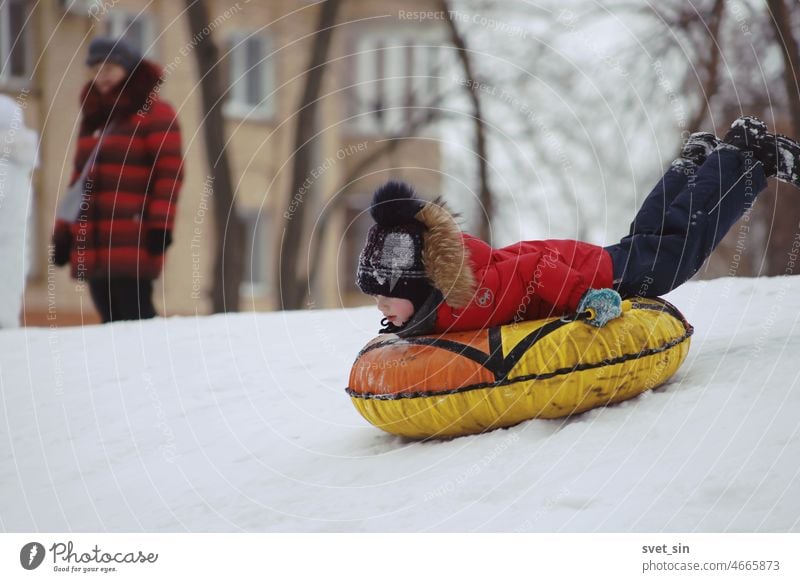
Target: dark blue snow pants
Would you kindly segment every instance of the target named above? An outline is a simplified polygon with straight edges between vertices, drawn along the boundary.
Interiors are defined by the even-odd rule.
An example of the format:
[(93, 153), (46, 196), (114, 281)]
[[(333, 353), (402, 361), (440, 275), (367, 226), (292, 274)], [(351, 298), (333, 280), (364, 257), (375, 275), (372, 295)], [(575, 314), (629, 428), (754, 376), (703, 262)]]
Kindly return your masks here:
[(614, 288), (624, 297), (662, 295), (681, 285), (695, 274), (733, 225), (753, 203), (756, 197), (766, 186), (766, 180), (761, 163), (748, 152), (725, 148), (714, 151), (699, 168), (671, 167), (644, 201), (631, 226), (629, 234), (616, 244), (606, 247), (612, 258), (614, 273)]

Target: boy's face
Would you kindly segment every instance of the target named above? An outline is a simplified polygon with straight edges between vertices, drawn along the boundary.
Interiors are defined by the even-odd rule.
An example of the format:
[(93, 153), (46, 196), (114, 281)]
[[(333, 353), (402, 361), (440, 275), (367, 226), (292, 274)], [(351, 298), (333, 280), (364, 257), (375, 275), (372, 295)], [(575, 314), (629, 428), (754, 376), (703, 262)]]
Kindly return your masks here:
[(399, 327), (405, 324), (411, 317), (414, 313), (414, 308), (413, 303), (409, 300), (400, 298), (388, 297), (380, 295), (375, 296), (378, 308), (389, 322)]

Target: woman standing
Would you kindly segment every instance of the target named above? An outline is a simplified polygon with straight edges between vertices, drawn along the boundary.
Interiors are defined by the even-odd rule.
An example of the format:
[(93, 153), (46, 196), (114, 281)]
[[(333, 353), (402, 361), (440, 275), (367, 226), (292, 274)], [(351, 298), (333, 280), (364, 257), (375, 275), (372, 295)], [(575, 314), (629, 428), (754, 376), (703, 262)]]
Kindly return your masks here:
[(71, 185), (83, 194), (76, 216), (56, 220), (53, 238), (55, 265), (71, 264), (71, 277), (87, 282), (93, 302), (103, 321), (152, 318), (156, 315), (152, 300), (153, 282), (162, 270), (165, 252), (171, 243), (177, 199), (183, 176), (180, 133), (174, 109), (158, 97), (162, 73), (160, 67), (142, 57), (133, 47), (121, 39), (95, 38), (90, 44), (86, 63), (89, 68), (89, 80), (82, 92), (82, 115)]

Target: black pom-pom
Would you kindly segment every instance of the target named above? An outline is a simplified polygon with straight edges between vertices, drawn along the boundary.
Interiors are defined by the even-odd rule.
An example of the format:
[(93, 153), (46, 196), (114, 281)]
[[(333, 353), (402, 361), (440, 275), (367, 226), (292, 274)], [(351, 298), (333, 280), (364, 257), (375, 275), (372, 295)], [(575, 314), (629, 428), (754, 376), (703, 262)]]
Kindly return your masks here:
[(372, 217), (378, 225), (386, 227), (394, 227), (409, 223), (415, 220), (415, 216), (426, 202), (416, 197), (414, 190), (408, 183), (397, 181), (390, 181), (377, 189), (374, 193), (370, 212)]

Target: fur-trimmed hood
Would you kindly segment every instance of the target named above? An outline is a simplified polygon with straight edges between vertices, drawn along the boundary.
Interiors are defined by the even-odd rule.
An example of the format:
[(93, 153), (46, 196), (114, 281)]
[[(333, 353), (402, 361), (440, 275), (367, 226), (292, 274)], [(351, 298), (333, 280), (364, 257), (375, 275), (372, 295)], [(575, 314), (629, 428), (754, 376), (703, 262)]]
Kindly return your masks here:
[(81, 133), (90, 133), (97, 129), (102, 127), (112, 118), (126, 118), (144, 109), (147, 103), (157, 98), (158, 87), (162, 80), (163, 72), (160, 66), (149, 60), (143, 59), (130, 74), (107, 93), (102, 95), (89, 80), (83, 88), (80, 96), (81, 100), (82, 120)]
[(442, 294), (446, 303), (456, 309), (466, 307), (471, 301), (476, 289), (475, 275), (470, 264), (468, 249), (464, 246), (462, 234), (452, 214), (440, 198), (432, 202), (425, 203), (414, 217), (427, 228), (424, 234), (423, 261), (428, 277), (433, 284)]

